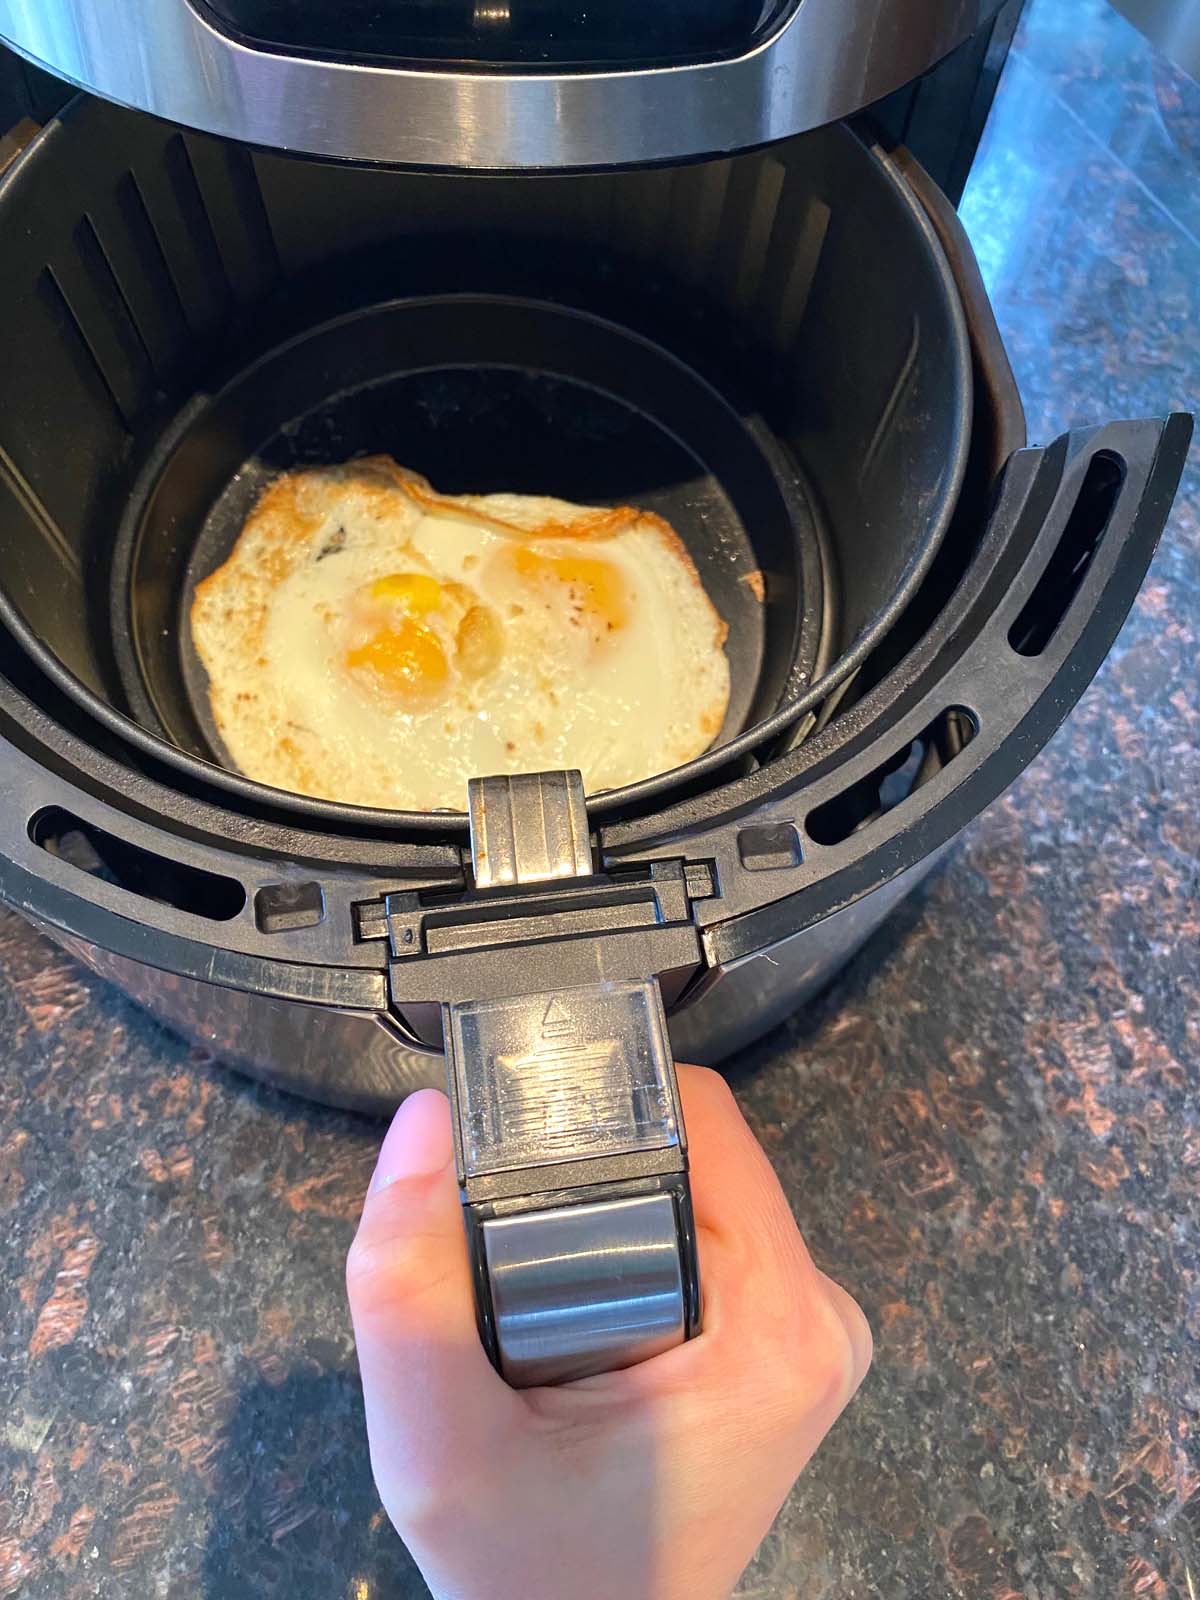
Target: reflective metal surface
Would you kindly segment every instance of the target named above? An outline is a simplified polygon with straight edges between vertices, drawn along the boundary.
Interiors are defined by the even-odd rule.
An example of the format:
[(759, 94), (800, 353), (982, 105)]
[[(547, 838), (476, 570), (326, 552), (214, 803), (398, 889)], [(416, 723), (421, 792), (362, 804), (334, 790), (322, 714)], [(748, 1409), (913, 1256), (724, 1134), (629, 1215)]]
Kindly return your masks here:
[(485, 889), (501, 884), (544, 882), (558, 878), (589, 876), (593, 869), (582, 778), (578, 771), (553, 772), (472, 778), (468, 785), (470, 833), (473, 871), (477, 889)]
[(953, 839), (917, 864), (818, 922), (757, 953), (718, 968), (697, 998), (669, 1018), (669, 1028), (675, 1059), (702, 1065), (715, 1065), (770, 1030), (819, 993), (858, 948), (878, 929), (896, 905), (915, 889), (951, 847)]
[(486, 1255), (504, 1378), (516, 1387), (562, 1382), (632, 1364), (659, 1353), (684, 1339), (685, 1318), (679, 1242), (672, 1198), (660, 1194), (500, 1218), (483, 1224)]
[(72, 935), (25, 912), (37, 928), (103, 978), (119, 987), (157, 1018), (221, 1062), (281, 1090), (333, 1106), (377, 1116), (387, 1116), (410, 1094), (424, 1087), (445, 1088), (445, 1068), (442, 1056), (414, 1051), (388, 1030), (387, 1020), (374, 1013), (340, 1011), (207, 982), (147, 965)]
[(1200, 81), (1200, 0), (1113, 0), (1113, 4), (1170, 59), (1192, 77)]
[(192, 126), (255, 144), (365, 162), (488, 170), (577, 168), (659, 162), (759, 145), (847, 115), (917, 76), (967, 36), (998, 8), (999, 0), (804, 0), (780, 32), (743, 57), (719, 62), (628, 71), (563, 74), (431, 71), (294, 56), (248, 47), (219, 32), (184, 0), (0, 0), (0, 37), (40, 66), (108, 98)]

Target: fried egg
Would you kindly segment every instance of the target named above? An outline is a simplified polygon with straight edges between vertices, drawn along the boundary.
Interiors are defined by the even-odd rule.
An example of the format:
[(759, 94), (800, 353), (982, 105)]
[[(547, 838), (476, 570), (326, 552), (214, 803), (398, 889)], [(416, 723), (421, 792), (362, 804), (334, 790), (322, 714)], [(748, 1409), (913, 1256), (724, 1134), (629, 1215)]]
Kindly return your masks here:
[(473, 776), (579, 767), (588, 791), (616, 787), (662, 772), (703, 752), (722, 726), (729, 696), (726, 632), (680, 539), (660, 517), (631, 507), (592, 509), (554, 499), (513, 494), (444, 496), (385, 456), (285, 473), (273, 481), (250, 514), (227, 561), (197, 585), (190, 620), (195, 650), (207, 673), (213, 719), (230, 758), (245, 775), (273, 786), (350, 803), (397, 809), (465, 808), (467, 780)]

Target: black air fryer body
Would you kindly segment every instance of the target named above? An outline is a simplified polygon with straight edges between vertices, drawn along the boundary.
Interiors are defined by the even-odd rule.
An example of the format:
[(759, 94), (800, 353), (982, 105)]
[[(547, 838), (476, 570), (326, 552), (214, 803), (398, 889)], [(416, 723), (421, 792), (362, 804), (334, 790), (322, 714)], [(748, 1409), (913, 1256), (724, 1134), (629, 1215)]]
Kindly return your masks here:
[[(957, 191), (1016, 8), (865, 2), (856, 36), (836, 6), (702, 4), (707, 33), (626, 7), (628, 29), (542, 27), (555, 5), (508, 9), (505, 37), (404, 33), (417, 15), (457, 29), (470, 7), (348, 7), (362, 38), (320, 34), (330, 8), (119, 0), (137, 26), (122, 30), (94, 0), (63, 0), (34, 13), (0, 0), (0, 30), (31, 59), (126, 102), (171, 113), (200, 133), (82, 96), (12, 142), (25, 147), (0, 179), (5, 291), (0, 321), (0, 891), (47, 932), (168, 1020), (249, 1071), (330, 1102), (384, 1111), (418, 1082), (441, 1082), (442, 1007), (476, 998), (657, 977), (679, 1057), (717, 1062), (811, 996), (1046, 741), (1100, 665), (1146, 571), (1182, 466), (1188, 419), (1119, 422), (1027, 449), (1021, 407), (968, 244), (944, 194), (893, 135), (909, 132), (945, 187)], [(480, 892), (463, 815), (369, 811), (264, 788), (225, 767), (185, 622), (194, 585), (223, 560), (262, 485), (287, 466), (387, 451), (449, 492), (507, 489), (658, 509), (681, 532), (729, 629), (732, 706), (714, 750), (681, 770), (588, 800), (590, 872)], [(872, 121), (817, 123), (892, 90)], [(7, 80), (38, 96), (48, 82), (3, 56)], [(671, 166), (654, 162), (770, 140), (762, 149)], [(969, 40), (917, 86), (897, 88), (967, 34)], [(806, 73), (819, 39), (828, 75)], [(556, 120), (536, 115), (553, 90)]]
[[(249, 1070), (329, 1101), (383, 1110), (417, 1082), (440, 1080), (441, 1004), (523, 985), (543, 989), (655, 974), (679, 1057), (718, 1061), (812, 995), (1040, 747), (1092, 677), (1127, 612), (1163, 525), (1188, 441), (1187, 420), (1121, 422), (1028, 450), (1014, 386), (958, 219), (911, 157), (841, 123), (763, 151), (685, 167), (552, 176), (430, 174), (342, 167), (243, 147), (80, 98), (38, 134), (0, 186), (7, 291), (0, 309), (0, 561), (3, 893), (48, 932), (166, 1018)], [(282, 467), (380, 450), (419, 467), (446, 491), (510, 488), (661, 508), (684, 535), (730, 628), (734, 699), (718, 748), (684, 770), (588, 802), (596, 850), (593, 875), (491, 898), (481, 913), (462, 815), (372, 812), (265, 789), (219, 766), (183, 624), (193, 584), (224, 557), (260, 485)]]

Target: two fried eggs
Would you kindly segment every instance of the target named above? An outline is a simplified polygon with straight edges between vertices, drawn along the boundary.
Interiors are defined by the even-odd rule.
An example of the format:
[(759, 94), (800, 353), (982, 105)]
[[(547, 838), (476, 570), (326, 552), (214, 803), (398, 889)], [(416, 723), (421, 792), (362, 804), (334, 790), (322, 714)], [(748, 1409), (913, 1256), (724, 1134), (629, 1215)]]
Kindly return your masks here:
[(231, 759), (245, 775), (277, 787), (350, 803), (397, 809), (463, 808), (471, 776), (578, 767), (589, 791), (626, 785), (683, 763), (707, 749), (723, 724), (730, 688), (724, 624), (707, 596), (685, 547), (663, 519), (635, 508), (594, 509), (548, 498), (509, 494), (441, 496), (423, 479), (382, 456), (282, 474), (263, 493), (225, 563), (197, 586), (191, 614), (192, 641), (208, 676), (213, 719)]

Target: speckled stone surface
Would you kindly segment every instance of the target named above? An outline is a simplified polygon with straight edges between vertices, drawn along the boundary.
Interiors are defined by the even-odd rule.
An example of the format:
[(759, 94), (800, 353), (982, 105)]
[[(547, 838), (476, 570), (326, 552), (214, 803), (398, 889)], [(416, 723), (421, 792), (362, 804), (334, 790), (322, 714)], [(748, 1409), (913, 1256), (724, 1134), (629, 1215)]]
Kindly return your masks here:
[[(1193, 1600), (1200, 1582), (1200, 486), (1196, 457), (1162, 549), (1108, 666), (1053, 744), (818, 1003), (735, 1065), (736, 1087), (820, 1259), (861, 1297), (878, 1334), (875, 1372), (792, 1497), (740, 1590), (745, 1600), (967, 1597), (971, 1600)], [(0, 1209), (5, 1241), (0, 1367), (0, 1596), (328, 1600), (420, 1596), (424, 1585), (383, 1519), (370, 1481), (341, 1267), (380, 1131), (372, 1124), (290, 1100), (236, 1079), (176, 1040), (5, 912), (0, 915)], [(1177, 76), (1100, 0), (1033, 0), (964, 206), (1038, 438), (1112, 415), (1161, 411), (1200, 400), (1200, 91)]]

